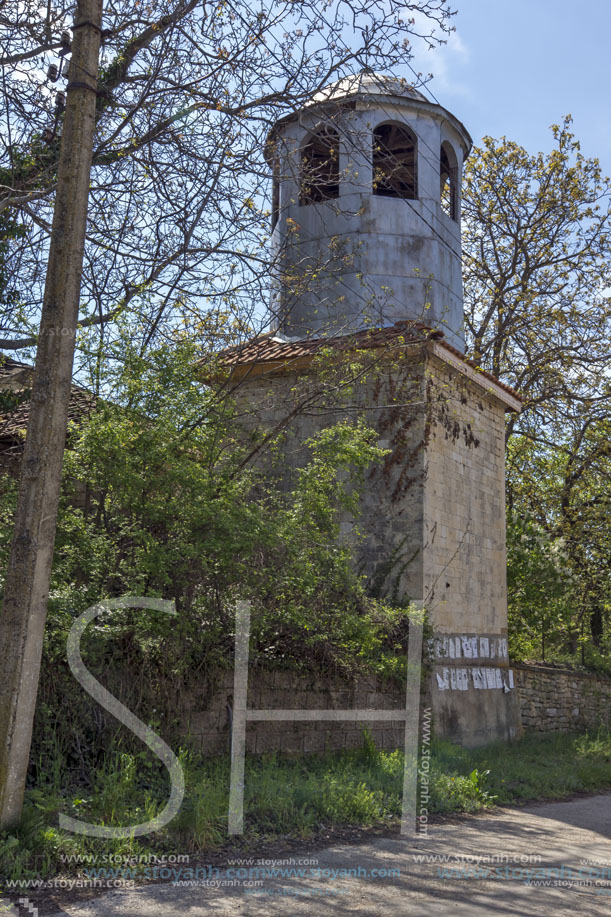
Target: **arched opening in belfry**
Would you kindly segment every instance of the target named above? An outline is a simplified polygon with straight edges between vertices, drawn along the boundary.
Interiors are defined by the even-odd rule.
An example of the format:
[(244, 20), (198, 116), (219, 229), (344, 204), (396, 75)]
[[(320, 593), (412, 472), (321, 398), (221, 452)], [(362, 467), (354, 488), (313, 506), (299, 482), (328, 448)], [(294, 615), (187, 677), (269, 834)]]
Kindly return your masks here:
[(272, 231), (278, 222), (280, 206), (280, 189), (279, 168), (277, 159), (273, 159), (272, 186), (271, 227)]
[(303, 205), (338, 198), (339, 194), (339, 139), (337, 131), (329, 127), (325, 127), (310, 136), (302, 150), (299, 203)]
[(458, 171), (456, 155), (452, 146), (448, 141), (444, 141), (441, 145), (440, 150), (440, 200), (442, 209), (453, 221), (458, 221), (459, 214), (458, 199)]
[(406, 199), (414, 199), (418, 197), (417, 178), (417, 140), (412, 131), (405, 126), (392, 123), (384, 123), (375, 128), (373, 135), (373, 194)]

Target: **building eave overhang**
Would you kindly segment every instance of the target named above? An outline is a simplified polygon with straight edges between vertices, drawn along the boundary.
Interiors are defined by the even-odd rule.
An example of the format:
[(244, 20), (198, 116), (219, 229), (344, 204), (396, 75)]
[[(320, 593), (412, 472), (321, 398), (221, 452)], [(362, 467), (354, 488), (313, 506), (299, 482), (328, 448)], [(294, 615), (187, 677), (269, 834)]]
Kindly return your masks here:
[(486, 371), (479, 368), (443, 338), (443, 333), (415, 323), (403, 322), (389, 328), (357, 332), (351, 335), (307, 340), (289, 341), (275, 340), (268, 335), (246, 343), (243, 348), (226, 352), (223, 364), (232, 381), (236, 383), (253, 379), (307, 371), (317, 356), (329, 348), (336, 348), (345, 353), (355, 353), (365, 350), (373, 350), (390, 355), (399, 348), (404, 349), (425, 348), (430, 354), (467, 379), (484, 394), (494, 398), (502, 404), (505, 410), (517, 413), (521, 412), (523, 400), (518, 393)]
[(477, 368), (454, 348), (444, 342), (443, 344), (432, 342), (431, 347), (433, 355), (446, 364), (459, 372), (486, 394), (493, 397), (503, 404), (506, 411), (517, 413), (521, 413), (523, 400), (514, 390), (502, 383), (492, 375)]

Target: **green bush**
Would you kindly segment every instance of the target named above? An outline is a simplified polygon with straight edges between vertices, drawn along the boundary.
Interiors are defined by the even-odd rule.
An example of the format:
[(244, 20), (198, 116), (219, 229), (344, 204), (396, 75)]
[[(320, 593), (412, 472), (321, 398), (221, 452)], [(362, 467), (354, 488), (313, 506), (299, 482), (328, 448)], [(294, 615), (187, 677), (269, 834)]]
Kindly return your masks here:
[[(126, 342), (104, 379), (105, 396), (87, 420), (71, 430), (64, 465), (64, 478), (33, 745), (30, 786), (47, 785), (58, 791), (65, 771), (75, 774), (87, 793), (99, 782), (109, 746), (152, 760), (80, 687), (66, 665), (66, 639), (76, 616), (101, 599), (129, 594), (161, 597), (174, 601), (177, 615), (129, 609), (99, 616), (83, 637), (82, 652), (86, 667), (134, 713), (170, 738), (178, 719), (176, 699), (193, 688), (202, 689), (233, 663), (236, 598), (251, 600), (250, 665), (351, 675), (364, 670), (398, 678), (404, 673), (408, 612), (368, 596), (353, 563), (353, 546), (339, 538), (342, 513), (358, 518), (359, 491), (369, 467), (384, 454), (375, 444), (375, 434), (360, 421), (336, 423), (307, 442), (302, 466), (275, 472), (274, 457), (282, 454), (282, 432), (268, 439), (257, 463), (248, 458), (262, 449), (262, 434), (247, 434), (222, 386), (202, 383), (199, 354), (191, 343), (178, 340), (141, 358)], [(6, 557), (16, 488), (9, 477), (3, 480), (0, 514), (3, 523), (0, 547)]]

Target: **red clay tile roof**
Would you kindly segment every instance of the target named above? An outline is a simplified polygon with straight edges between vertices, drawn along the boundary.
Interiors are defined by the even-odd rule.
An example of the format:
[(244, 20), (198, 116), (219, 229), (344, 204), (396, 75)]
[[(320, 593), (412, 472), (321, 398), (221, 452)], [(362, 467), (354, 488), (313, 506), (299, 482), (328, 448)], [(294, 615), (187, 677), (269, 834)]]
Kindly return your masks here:
[(373, 349), (413, 343), (422, 343), (432, 340), (459, 358), (462, 362), (521, 402), (525, 400), (516, 391), (486, 371), (480, 368), (456, 348), (447, 342), (441, 330), (432, 328), (420, 322), (404, 320), (386, 327), (366, 329), (349, 334), (291, 341), (284, 341), (269, 334), (254, 338), (241, 345), (225, 350), (221, 354), (224, 364), (230, 366), (242, 366), (268, 363), (289, 365), (293, 361), (312, 356), (324, 348), (332, 347), (341, 350)]
[(439, 340), (443, 338), (443, 332), (433, 329), (419, 322), (403, 321), (390, 326), (366, 329), (348, 334), (285, 341), (270, 334), (261, 335), (235, 347), (229, 348), (220, 354), (225, 365), (243, 365), (252, 363), (285, 362), (315, 355), (320, 350), (331, 347), (340, 350), (374, 349), (396, 344), (423, 342), (430, 339)]
[[(23, 402), (17, 403), (15, 407), (0, 415), (0, 452), (14, 451), (15, 446), (20, 452), (27, 425), (29, 412), (29, 399), (24, 398)], [(17, 396), (27, 394), (30, 389), (33, 367), (0, 355), (0, 393), (13, 393)], [(68, 411), (69, 421), (78, 422), (90, 413), (95, 403), (95, 396), (81, 387), (73, 386)]]

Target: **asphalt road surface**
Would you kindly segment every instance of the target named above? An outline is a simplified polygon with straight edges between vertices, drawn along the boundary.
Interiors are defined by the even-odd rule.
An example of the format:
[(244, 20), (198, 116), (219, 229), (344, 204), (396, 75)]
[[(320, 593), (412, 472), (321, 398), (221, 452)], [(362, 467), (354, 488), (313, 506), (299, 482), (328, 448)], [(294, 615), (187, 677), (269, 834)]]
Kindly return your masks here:
[[(263, 915), (274, 917), (392, 917), (448, 915), (459, 917), (494, 917), (498, 915), (545, 917), (611, 915), (611, 794), (559, 802), (540, 804), (430, 825), (428, 836), (409, 840), (399, 836), (375, 838), (355, 844), (337, 844), (301, 855), (292, 849), (282, 863), (226, 865), (208, 873), (204, 865), (194, 880), (187, 866), (175, 866), (174, 880), (109, 891), (79, 904), (62, 903), (62, 913), (71, 917), (253, 917)], [(70, 902), (69, 892), (62, 902)]]

